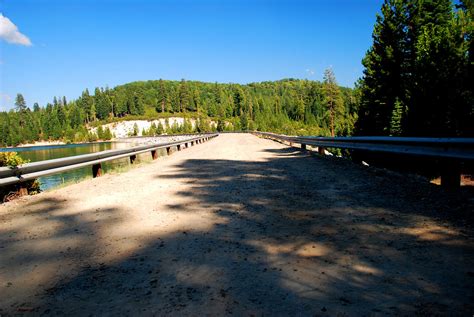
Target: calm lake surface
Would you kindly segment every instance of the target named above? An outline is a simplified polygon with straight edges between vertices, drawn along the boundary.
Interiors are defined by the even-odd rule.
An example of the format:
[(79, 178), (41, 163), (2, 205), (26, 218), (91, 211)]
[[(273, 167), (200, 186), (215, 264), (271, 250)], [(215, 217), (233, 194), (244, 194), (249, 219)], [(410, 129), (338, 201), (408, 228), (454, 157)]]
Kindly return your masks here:
[[(10, 148), (0, 148), (0, 152), (17, 152), (22, 158), (32, 162), (77, 155), (90, 153), (113, 149), (122, 149), (136, 145), (132, 143), (108, 142), (102, 143), (76, 144), (41, 146)], [(58, 174), (52, 175), (39, 178), (42, 190), (50, 189), (66, 183), (74, 182), (86, 178), (92, 178), (92, 167), (89, 166)], [(130, 163), (128, 158), (102, 163), (103, 172), (118, 171), (125, 170), (130, 168)], [(137, 162), (151, 161), (151, 157), (150, 153), (145, 153), (137, 156)]]

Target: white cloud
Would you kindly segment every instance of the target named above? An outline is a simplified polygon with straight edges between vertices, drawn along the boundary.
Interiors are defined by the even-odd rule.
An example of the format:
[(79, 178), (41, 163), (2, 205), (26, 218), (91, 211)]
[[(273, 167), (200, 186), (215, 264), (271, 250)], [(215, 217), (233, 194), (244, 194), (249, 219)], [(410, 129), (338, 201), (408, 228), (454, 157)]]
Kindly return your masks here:
[(11, 20), (4, 16), (0, 12), (0, 39), (2, 39), (9, 43), (22, 45), (27, 46), (31, 46), (32, 44), (29, 38), (23, 34), (19, 32), (17, 26), (11, 22)]
[(305, 72), (310, 76), (314, 75), (315, 74), (314, 70), (310, 69), (306, 69)]

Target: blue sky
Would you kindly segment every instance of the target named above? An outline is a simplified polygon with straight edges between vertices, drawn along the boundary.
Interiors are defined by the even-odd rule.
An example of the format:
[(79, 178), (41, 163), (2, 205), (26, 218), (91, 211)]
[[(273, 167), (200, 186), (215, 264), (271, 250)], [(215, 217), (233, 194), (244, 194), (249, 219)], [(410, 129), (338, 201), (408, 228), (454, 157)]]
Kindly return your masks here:
[[(249, 0), (195, 1), (93, 0), (0, 0), (0, 12), (3, 16), (0, 33), (0, 82), (0, 110), (10, 109), (18, 92), (23, 94), (29, 106), (36, 102), (43, 106), (55, 96), (64, 96), (73, 100), (86, 88), (113, 86), (132, 81), (154, 79), (191, 80), (244, 83), (287, 78), (306, 78), (321, 81), (324, 69), (331, 66), (340, 84), (351, 87), (362, 74), (361, 60), (371, 44), (371, 36), (376, 14), (380, 9), (383, 0), (345, 0), (309, 1), (295, 0), (281, 1)], [(4, 27), (9, 20), (14, 26)]]

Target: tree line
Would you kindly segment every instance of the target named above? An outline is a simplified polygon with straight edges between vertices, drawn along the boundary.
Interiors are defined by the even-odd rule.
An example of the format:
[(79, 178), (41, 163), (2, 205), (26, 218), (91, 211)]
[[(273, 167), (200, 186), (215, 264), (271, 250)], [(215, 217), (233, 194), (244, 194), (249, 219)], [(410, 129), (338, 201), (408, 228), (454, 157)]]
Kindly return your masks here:
[[(333, 71), (329, 69), (325, 71), (324, 82), (294, 79), (289, 79), (241, 85), (180, 80), (182, 81), (157, 80), (134, 82), (112, 88), (96, 88), (93, 95), (86, 89), (77, 100), (67, 101), (65, 97), (55, 99), (42, 108), (36, 102), (31, 110), (27, 105), (22, 95), (18, 93), (15, 103), (15, 109), (8, 112), (0, 112), (1, 129), (0, 140), (1, 145), (13, 145), (40, 140), (54, 140), (61, 139), (72, 142), (89, 141), (111, 138), (111, 133), (101, 129), (101, 137), (87, 129), (109, 122), (131, 119), (155, 119), (160, 117), (179, 116), (198, 119), (198, 125), (189, 127), (160, 127), (153, 131), (168, 133), (220, 130), (257, 130), (278, 132), (288, 134), (351, 135), (357, 116), (357, 95), (352, 89), (341, 87), (337, 84)], [(216, 126), (208, 124), (210, 119), (218, 122)], [(146, 130), (146, 134), (154, 133)]]

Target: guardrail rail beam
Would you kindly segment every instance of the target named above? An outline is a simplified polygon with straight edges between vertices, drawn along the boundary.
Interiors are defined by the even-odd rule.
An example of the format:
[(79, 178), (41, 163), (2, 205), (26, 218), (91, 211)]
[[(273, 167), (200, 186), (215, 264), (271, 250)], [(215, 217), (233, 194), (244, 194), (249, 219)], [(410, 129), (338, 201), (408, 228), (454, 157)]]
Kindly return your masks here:
[[(390, 154), (424, 157), (428, 159), (441, 161), (441, 170), (439, 171), (441, 175), (441, 186), (451, 188), (461, 186), (461, 162), (467, 162), (472, 163), (474, 160), (474, 138), (439, 138), (405, 137), (325, 137), (303, 136), (289, 136), (272, 133), (262, 132), (253, 132), (255, 135), (277, 141), (282, 143), (287, 142), (291, 145), (295, 144), (300, 144), (302, 149), (306, 149), (307, 144), (316, 148), (320, 155), (325, 155), (325, 148), (336, 148), (359, 152), (380, 152)], [(361, 161), (359, 157), (356, 161)]]

